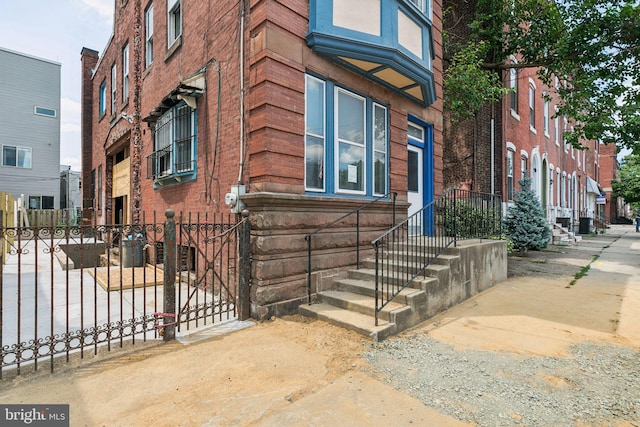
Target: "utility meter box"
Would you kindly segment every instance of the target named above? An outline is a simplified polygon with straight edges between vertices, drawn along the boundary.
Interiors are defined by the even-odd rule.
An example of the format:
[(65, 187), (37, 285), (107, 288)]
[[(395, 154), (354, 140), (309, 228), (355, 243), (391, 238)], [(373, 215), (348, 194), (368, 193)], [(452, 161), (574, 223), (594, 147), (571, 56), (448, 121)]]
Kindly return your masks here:
[(245, 194), (245, 185), (236, 185), (232, 186), (230, 192), (225, 195), (225, 204), (231, 207), (231, 212), (237, 214), (241, 213), (245, 206), (243, 202), (240, 200), (240, 196)]

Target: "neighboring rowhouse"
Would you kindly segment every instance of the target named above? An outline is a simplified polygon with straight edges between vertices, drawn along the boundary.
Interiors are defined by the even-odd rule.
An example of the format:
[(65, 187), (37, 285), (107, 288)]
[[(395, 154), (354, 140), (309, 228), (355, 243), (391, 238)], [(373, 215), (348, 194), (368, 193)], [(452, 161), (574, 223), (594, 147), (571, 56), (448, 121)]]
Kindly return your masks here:
[(0, 166), (0, 191), (10, 193), (17, 199), (24, 194), (24, 208), (29, 209), (58, 209), (60, 204), (59, 164), (60, 148), (61, 63), (59, 63), (2, 48), (0, 48), (0, 141), (2, 152), (2, 158)]
[[(515, 66), (500, 73), (505, 87), (513, 90), (498, 103), (484, 105), (474, 118), (461, 122), (453, 123), (449, 120), (449, 114), (445, 110), (444, 147), (444, 188), (462, 187), (482, 192), (501, 194), (506, 207), (513, 202), (514, 194), (519, 189), (518, 180), (526, 175), (532, 179), (532, 188), (538, 195), (550, 224), (560, 223), (577, 232), (580, 218), (594, 218), (599, 211), (596, 197), (602, 192), (597, 179), (613, 172), (601, 173), (599, 159), (602, 145), (595, 141), (582, 141), (585, 150), (578, 150), (564, 142), (563, 133), (571, 131), (571, 122), (565, 117), (555, 117), (556, 99), (553, 88), (546, 87), (537, 77), (535, 68), (518, 68), (518, 58), (511, 56), (510, 61)], [(455, 11), (456, 19), (448, 20), (448, 31), (458, 42), (469, 38), (468, 20), (473, 16), (476, 1), (448, 0), (443, 6)], [(561, 79), (555, 79), (554, 85), (571, 84)]]
[[(366, 245), (391, 223), (391, 192), (398, 193), (398, 206), (411, 213), (442, 192), (441, 11), (440, 0), (205, 0), (193, 2), (178, 0), (116, 0), (113, 36), (102, 54), (85, 48), (82, 54), (83, 84), (83, 183), (86, 219), (102, 225), (148, 221), (155, 210), (161, 221), (167, 207), (179, 212), (229, 213), (235, 195), (240, 201), (232, 210), (248, 209), (252, 225), (252, 314), (259, 318), (294, 310), (306, 297), (306, 248), (305, 234), (378, 197), (384, 199), (367, 207), (366, 232), (360, 239)], [(326, 236), (324, 247), (320, 247), (320, 268), (335, 269), (355, 264), (354, 237), (344, 238), (345, 226)], [(408, 182), (412, 183), (409, 199)]]

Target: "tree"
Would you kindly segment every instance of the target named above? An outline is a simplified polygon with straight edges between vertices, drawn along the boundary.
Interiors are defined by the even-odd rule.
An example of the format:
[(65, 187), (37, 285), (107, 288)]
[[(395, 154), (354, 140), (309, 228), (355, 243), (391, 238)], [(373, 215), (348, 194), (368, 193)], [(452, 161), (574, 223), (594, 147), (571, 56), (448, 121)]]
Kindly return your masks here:
[[(444, 101), (455, 117), (463, 119), (472, 117), (480, 103), (467, 101), (479, 98), (492, 103), (503, 88), (501, 78), (495, 79), (496, 73), (512, 68), (536, 68), (539, 78), (558, 95), (561, 102), (557, 114), (572, 119), (573, 131), (565, 135), (565, 141), (581, 149), (580, 140), (600, 140), (606, 143), (616, 143), (640, 153), (640, 44), (640, 0), (476, 0), (471, 12), (469, 8), (460, 12), (458, 7), (450, 7), (445, 10), (449, 28), (468, 23), (468, 31), (458, 31), (463, 37), (456, 39), (456, 32), (445, 34), (445, 60), (449, 62), (444, 75)], [(508, 59), (512, 56), (517, 57), (517, 64)], [(555, 85), (556, 76), (562, 84)], [(460, 16), (466, 13), (474, 16)]]
[(540, 250), (545, 248), (550, 241), (551, 231), (546, 222), (546, 216), (541, 204), (534, 191), (530, 188), (531, 182), (530, 178), (524, 178), (518, 181), (521, 189), (515, 193), (514, 205), (510, 206), (504, 221), (505, 232), (510, 239), (515, 250), (525, 253), (530, 249), (535, 250)]
[(618, 173), (616, 180), (612, 182), (613, 193), (614, 197), (621, 197), (628, 203), (637, 207), (640, 207), (640, 155), (636, 154), (630, 154), (625, 157)]

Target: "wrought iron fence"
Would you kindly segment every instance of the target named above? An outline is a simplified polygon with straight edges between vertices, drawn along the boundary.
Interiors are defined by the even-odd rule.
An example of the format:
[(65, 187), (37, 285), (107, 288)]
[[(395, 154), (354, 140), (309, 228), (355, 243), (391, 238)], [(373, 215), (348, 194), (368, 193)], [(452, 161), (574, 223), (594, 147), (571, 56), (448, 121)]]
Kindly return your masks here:
[(417, 277), (426, 277), (427, 267), (449, 247), (456, 244), (458, 240), (500, 236), (502, 231), (502, 205), (500, 196), (457, 189), (452, 189), (437, 199), (386, 232), (372, 242), (375, 249), (375, 268), (376, 272), (375, 299), (375, 321), (378, 326), (378, 313)]
[[(121, 225), (0, 227), (0, 243), (9, 246), (8, 254), (1, 260), (0, 289), (0, 341), (2, 373), (14, 368), (18, 376), (25, 365), (37, 371), (39, 364), (49, 362), (52, 372), (56, 358), (78, 352), (82, 358), (87, 351), (97, 354), (99, 349), (111, 350), (113, 346), (159, 339), (169, 327), (181, 334), (202, 326), (238, 317), (238, 304), (247, 305), (247, 301), (238, 301), (238, 282), (248, 283), (247, 271), (240, 275), (239, 259), (247, 261), (249, 224), (246, 217), (240, 220), (231, 215), (179, 215), (172, 224), (169, 218), (157, 219), (155, 212), (148, 223), (143, 215), (142, 224)], [(167, 236), (167, 224), (177, 230), (171, 240)], [(169, 296), (166, 291), (169, 282), (176, 291)], [(184, 256), (178, 261), (176, 252)]]

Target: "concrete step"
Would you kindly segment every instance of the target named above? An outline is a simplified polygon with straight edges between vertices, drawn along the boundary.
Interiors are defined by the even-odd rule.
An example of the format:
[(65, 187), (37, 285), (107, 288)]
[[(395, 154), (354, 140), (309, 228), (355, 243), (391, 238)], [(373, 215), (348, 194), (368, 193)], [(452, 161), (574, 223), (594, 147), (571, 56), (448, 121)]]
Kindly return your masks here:
[(310, 305), (305, 304), (298, 306), (299, 313), (308, 317), (324, 321), (356, 332), (370, 338), (375, 342), (380, 341), (396, 333), (396, 324), (379, 318), (378, 326), (375, 325), (374, 317), (360, 313), (351, 311), (325, 303), (319, 303)]
[[(340, 291), (326, 291), (318, 294), (318, 301), (325, 303), (354, 312), (360, 313), (368, 316), (374, 319), (375, 313), (375, 299), (367, 296), (350, 292)], [(411, 308), (394, 300), (389, 302), (379, 313), (379, 318), (397, 324), (405, 324), (410, 316)]]

